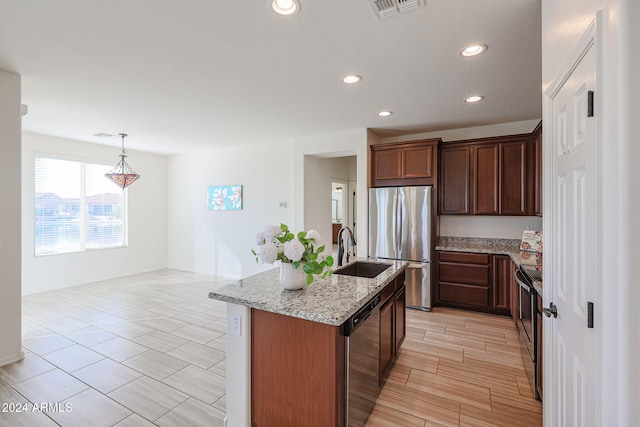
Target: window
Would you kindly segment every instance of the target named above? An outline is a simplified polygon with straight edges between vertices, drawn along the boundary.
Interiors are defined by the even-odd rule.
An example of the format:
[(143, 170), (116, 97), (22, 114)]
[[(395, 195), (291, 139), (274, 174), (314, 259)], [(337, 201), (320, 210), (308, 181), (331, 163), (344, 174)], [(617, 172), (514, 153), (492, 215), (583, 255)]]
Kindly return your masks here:
[(103, 175), (111, 170), (110, 166), (37, 155), (35, 159), (35, 255), (39, 256), (83, 251), (88, 250), (121, 247), (126, 245), (126, 194)]

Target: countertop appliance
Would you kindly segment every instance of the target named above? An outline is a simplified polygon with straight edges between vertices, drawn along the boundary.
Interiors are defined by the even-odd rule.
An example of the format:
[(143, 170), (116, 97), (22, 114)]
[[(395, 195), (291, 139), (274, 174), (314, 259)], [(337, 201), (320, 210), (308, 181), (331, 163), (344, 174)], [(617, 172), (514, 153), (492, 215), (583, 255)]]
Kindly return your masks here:
[(518, 326), (520, 334), (520, 339), (523, 344), (522, 354), (526, 372), (533, 392), (534, 397), (539, 399), (537, 383), (538, 374), (537, 353), (536, 349), (538, 344), (536, 322), (537, 298), (537, 294), (533, 285), (532, 271), (522, 266), (515, 272), (516, 280), (519, 286), (519, 311)]
[(431, 311), (431, 226), (432, 186), (412, 186), (410, 187), (393, 187), (373, 188), (369, 190), (369, 257), (398, 260), (405, 260), (410, 262), (406, 270), (406, 307)]
[(380, 293), (349, 318), (344, 327), (345, 342), (346, 380), (346, 400), (345, 405), (346, 427), (360, 427), (364, 426), (374, 406), (380, 391), (379, 380), (380, 300)]

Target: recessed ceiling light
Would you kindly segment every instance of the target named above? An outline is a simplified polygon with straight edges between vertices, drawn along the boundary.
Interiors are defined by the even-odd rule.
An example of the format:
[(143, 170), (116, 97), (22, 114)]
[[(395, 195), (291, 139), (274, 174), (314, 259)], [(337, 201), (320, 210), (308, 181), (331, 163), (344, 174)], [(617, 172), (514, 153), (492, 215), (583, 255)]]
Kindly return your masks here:
[(475, 56), (480, 54), (486, 51), (487, 50), (487, 46), (483, 44), (475, 44), (477, 45), (472, 45), (465, 48), (461, 51), (460, 52), (460, 56), (467, 57)]
[(387, 117), (392, 115), (394, 113), (391, 111), (385, 110), (377, 113), (378, 116), (381, 117)]
[(273, 0), (272, 5), (273, 10), (277, 13), (283, 15), (292, 15), (298, 13), (300, 6), (299, 2), (296, 0)]
[(348, 75), (347, 75), (342, 78), (342, 82), (348, 84), (352, 84), (360, 82), (362, 79), (362, 77), (358, 75), (354, 74), (350, 74)]
[(484, 99), (484, 96), (479, 96), (475, 95), (477, 96), (471, 96), (465, 99), (464, 101), (467, 103), (475, 103), (480, 101)]

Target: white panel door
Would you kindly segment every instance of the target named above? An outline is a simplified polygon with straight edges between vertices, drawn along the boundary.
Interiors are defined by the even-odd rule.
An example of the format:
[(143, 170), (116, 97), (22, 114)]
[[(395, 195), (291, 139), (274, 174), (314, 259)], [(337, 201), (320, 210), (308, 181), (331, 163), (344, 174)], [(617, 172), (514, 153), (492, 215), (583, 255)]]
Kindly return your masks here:
[(548, 364), (552, 369), (552, 394), (551, 409), (554, 419), (553, 424), (559, 426), (595, 426), (595, 367), (596, 339), (594, 329), (587, 328), (587, 302), (594, 302), (597, 278), (597, 206), (596, 117), (588, 117), (588, 91), (595, 91), (596, 81), (596, 46), (591, 46), (552, 100), (552, 200), (553, 256), (551, 276), (552, 295), (551, 300), (557, 307), (558, 318), (544, 320), (552, 322), (552, 361)]

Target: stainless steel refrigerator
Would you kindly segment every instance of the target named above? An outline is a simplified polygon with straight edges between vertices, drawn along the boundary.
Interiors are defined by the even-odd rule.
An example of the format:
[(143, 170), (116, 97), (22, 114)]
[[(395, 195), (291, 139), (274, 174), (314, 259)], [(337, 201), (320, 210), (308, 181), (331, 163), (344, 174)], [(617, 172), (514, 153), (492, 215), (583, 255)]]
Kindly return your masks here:
[(431, 224), (432, 186), (413, 186), (411, 187), (395, 187), (375, 188), (369, 189), (369, 256), (377, 258), (409, 261), (410, 263), (406, 271), (406, 307), (431, 311)]

